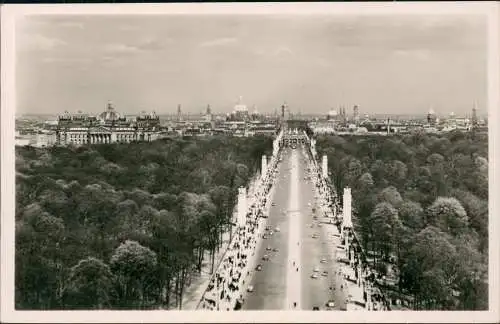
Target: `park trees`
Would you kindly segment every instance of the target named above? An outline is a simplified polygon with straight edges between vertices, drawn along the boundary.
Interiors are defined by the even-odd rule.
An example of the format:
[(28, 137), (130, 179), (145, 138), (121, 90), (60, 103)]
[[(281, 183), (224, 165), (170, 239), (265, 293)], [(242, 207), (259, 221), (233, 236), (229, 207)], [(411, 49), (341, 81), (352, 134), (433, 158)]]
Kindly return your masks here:
[[(487, 268), (488, 216), (488, 162), (486, 158), (488, 151), (487, 137), (483, 135), (472, 136), (462, 132), (451, 132), (447, 134), (434, 135), (417, 132), (407, 135), (395, 135), (390, 137), (358, 136), (318, 136), (316, 144), (318, 153), (334, 151), (333, 156), (328, 156), (335, 178), (337, 191), (341, 192), (346, 185), (353, 185), (353, 221), (357, 235), (368, 255), (377, 252), (375, 262), (386, 262), (380, 257), (390, 251), (396, 257), (401, 292), (410, 293), (416, 297), (415, 307), (421, 309), (484, 309), (488, 303), (487, 294), (488, 279), (486, 272), (480, 271)], [(359, 161), (362, 172), (353, 184), (349, 164), (353, 160)], [(396, 224), (395, 231), (391, 232), (392, 224)]]
[(61, 246), (64, 242), (64, 235), (65, 227), (62, 219), (56, 217), (44, 211), (37, 205), (33, 205), (25, 211), (23, 220), (18, 223), (16, 227), (16, 274), (24, 279), (21, 281), (16, 281), (16, 290), (18, 294), (16, 297), (16, 302), (21, 305), (26, 305), (29, 307), (37, 307), (38, 304), (44, 308), (56, 308), (60, 306), (64, 283), (65, 270), (63, 266), (63, 253)]
[[(269, 138), (238, 138), (213, 137), (204, 139), (166, 139), (149, 143), (107, 144), (84, 147), (17, 148), (16, 206), (16, 305), (21, 309), (47, 309), (54, 308), (73, 309), (80, 305), (80, 309), (106, 308), (171, 307), (171, 295), (175, 296), (180, 308), (182, 294), (193, 271), (198, 271), (206, 251), (211, 252), (213, 265), (214, 251), (221, 243), (221, 236), (227, 229), (237, 196), (237, 187), (248, 185), (259, 166), (262, 154), (270, 154), (271, 143)], [(91, 290), (92, 274), (100, 284), (103, 290)], [(131, 274), (142, 266), (145, 270), (142, 277)], [(127, 267), (128, 260), (137, 267)], [(141, 256), (150, 261), (142, 263)], [(84, 299), (85, 294), (96, 297)]]
[(88, 257), (79, 261), (78, 264), (71, 268), (65, 293), (65, 304), (69, 305), (73, 308), (78, 309), (100, 309), (112, 306), (113, 290), (113, 275), (109, 266), (101, 260), (93, 257)]
[(447, 304), (453, 295), (451, 282), (456, 269), (457, 254), (455, 246), (450, 241), (450, 237), (444, 233), (438, 228), (433, 226), (429, 226), (422, 230), (415, 236), (414, 245), (408, 255), (402, 270), (403, 282), (406, 288), (414, 294), (417, 308), (423, 307), (427, 309), (434, 309)]
[(399, 207), (399, 215), (404, 225), (410, 228), (415, 231), (419, 231), (423, 228), (425, 220), (424, 210), (419, 203), (409, 200), (405, 200), (407, 201), (403, 201)]
[(127, 240), (117, 248), (111, 258), (110, 262), (111, 268), (116, 276), (117, 304), (129, 307), (133, 305), (138, 308), (144, 308), (151, 297), (151, 290), (147, 288), (152, 285), (157, 261), (156, 253), (134, 241)]
[(468, 222), (467, 213), (458, 200), (454, 198), (442, 197), (438, 197), (434, 203), (427, 208), (427, 224), (439, 227), (444, 231), (453, 235), (457, 235), (461, 233), (466, 229)]
[[(387, 259), (391, 253), (397, 251), (396, 247), (402, 226), (402, 224), (399, 218), (397, 209), (387, 202), (381, 202), (375, 206), (370, 218), (372, 226), (372, 234), (371, 238), (375, 248), (382, 259)], [(375, 262), (377, 262), (376, 258)]]

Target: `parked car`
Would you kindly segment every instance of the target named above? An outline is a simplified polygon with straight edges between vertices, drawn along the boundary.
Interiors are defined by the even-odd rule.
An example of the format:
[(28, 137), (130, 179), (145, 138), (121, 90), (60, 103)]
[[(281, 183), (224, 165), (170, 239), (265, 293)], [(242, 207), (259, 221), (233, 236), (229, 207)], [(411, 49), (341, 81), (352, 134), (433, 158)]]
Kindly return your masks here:
[(318, 276), (316, 272), (315, 272), (311, 274), (311, 278), (314, 279), (318, 279)]

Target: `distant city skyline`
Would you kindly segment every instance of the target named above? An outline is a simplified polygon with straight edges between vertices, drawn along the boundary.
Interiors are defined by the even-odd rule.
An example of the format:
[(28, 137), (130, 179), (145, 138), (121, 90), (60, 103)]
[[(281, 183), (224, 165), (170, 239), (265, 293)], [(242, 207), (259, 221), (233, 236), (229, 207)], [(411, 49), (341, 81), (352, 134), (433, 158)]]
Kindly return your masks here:
[(55, 114), (80, 110), (90, 113), (103, 112), (110, 100), (119, 112), (130, 114), (154, 110), (160, 115), (175, 114), (180, 103), (184, 113), (198, 114), (210, 104), (214, 113), (230, 113), (241, 95), (250, 112), (255, 104), (260, 113), (273, 113), (285, 100), (294, 114), (324, 114), (343, 105), (351, 115), (353, 105), (359, 105), (360, 114), (424, 114), (432, 107), (439, 116), (454, 112), (457, 116), (469, 114), (475, 101), (480, 115), (486, 114), (487, 82), (487, 27), (485, 17), (475, 16), (304, 16), (255, 15), (221, 16), (188, 15), (184, 16), (33, 16), (18, 22), (16, 33), (16, 56), (17, 114)]

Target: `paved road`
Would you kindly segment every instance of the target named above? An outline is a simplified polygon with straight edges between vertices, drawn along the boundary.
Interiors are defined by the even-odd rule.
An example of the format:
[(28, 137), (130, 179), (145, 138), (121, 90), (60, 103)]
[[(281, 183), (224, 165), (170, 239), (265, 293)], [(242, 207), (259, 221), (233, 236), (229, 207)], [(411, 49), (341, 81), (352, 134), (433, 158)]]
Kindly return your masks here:
[[(310, 179), (306, 180), (307, 172), (307, 157), (300, 147), (294, 150), (290, 149), (283, 151), (283, 163), (281, 163), (274, 195), (267, 224), (273, 229), (277, 226), (281, 230), (264, 239), (257, 254), (258, 259), (256, 263), (262, 265), (262, 271), (254, 271), (250, 284), (254, 287), (254, 291), (246, 294), (243, 310), (285, 310), (296, 309), (311, 310), (315, 305), (324, 310), (325, 303), (331, 299), (335, 300), (335, 309), (339, 309), (345, 300), (340, 288), (340, 280), (336, 280), (336, 272), (335, 256), (331, 253), (334, 242), (335, 237), (327, 233), (327, 224), (311, 228), (310, 225), (320, 223), (324, 218), (313, 219), (312, 208), (315, 202), (315, 192), (313, 183)], [(315, 266), (321, 270), (317, 279), (310, 278)], [(269, 255), (270, 261), (262, 261), (263, 255)], [(268, 247), (272, 249), (277, 248), (279, 252), (267, 251)], [(319, 234), (318, 238), (311, 238), (314, 233)], [(320, 263), (321, 258), (326, 258), (326, 263)], [(322, 271), (328, 271), (327, 276), (322, 276)], [(335, 286), (335, 291), (329, 288)]]

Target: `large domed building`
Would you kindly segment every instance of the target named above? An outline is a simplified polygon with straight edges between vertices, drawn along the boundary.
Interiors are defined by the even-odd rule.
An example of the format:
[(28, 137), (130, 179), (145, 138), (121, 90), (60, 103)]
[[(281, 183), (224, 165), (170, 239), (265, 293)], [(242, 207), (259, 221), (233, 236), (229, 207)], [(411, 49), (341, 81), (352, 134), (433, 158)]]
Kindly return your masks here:
[(112, 104), (109, 102), (105, 111), (94, 116), (78, 111), (77, 113), (71, 114), (65, 111), (62, 115), (58, 116), (56, 132), (56, 143), (62, 145), (72, 144), (77, 145), (107, 143), (120, 143), (136, 141), (151, 141), (157, 139), (160, 131), (160, 122), (159, 118), (154, 112), (150, 114), (143, 112), (133, 120), (127, 120), (127, 118), (116, 112)]
[(237, 103), (236, 104), (233, 109), (233, 111), (231, 114), (230, 119), (234, 121), (245, 121), (249, 119), (249, 112), (247, 107), (242, 101), (242, 97), (240, 96)]
[(103, 112), (98, 115), (98, 119), (101, 121), (106, 122), (118, 121), (122, 119), (119, 113), (115, 111), (115, 110), (111, 103), (108, 103), (106, 111)]
[(338, 114), (339, 113), (335, 110), (333, 109), (329, 111), (327, 117), (328, 120), (333, 120), (337, 118)]
[(433, 108), (431, 107), (428, 112), (427, 117), (428, 124), (433, 125), (435, 125), (437, 121), (437, 117), (435, 112)]

